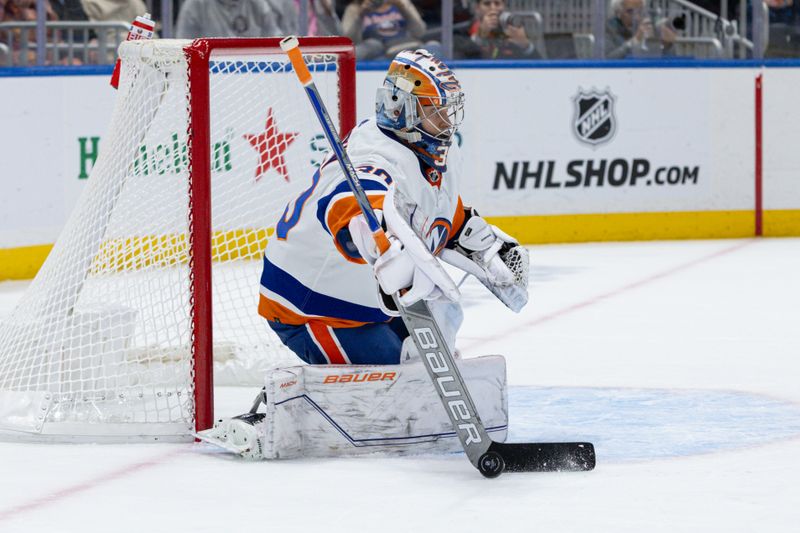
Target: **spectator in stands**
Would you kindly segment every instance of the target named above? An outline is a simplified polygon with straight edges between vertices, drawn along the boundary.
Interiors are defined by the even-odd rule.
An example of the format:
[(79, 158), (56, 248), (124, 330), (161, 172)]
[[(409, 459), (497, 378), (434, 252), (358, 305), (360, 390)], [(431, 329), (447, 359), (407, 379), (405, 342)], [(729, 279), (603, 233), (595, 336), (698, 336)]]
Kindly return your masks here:
[[(56, 16), (57, 20), (68, 22), (87, 22), (88, 18), (83, 8), (81, 0), (50, 0), (50, 3)], [(96, 36), (92, 33), (85, 33), (81, 31), (77, 31), (70, 35), (65, 30), (56, 30), (58, 42), (71, 39), (73, 43), (83, 43), (91, 40)]]
[(613, 0), (611, 5), (613, 15), (606, 24), (605, 51), (606, 58), (615, 59), (639, 55), (653, 55), (652, 44), (647, 44), (652, 40), (660, 48), (659, 55), (668, 55), (677, 36), (675, 32), (666, 21), (659, 21), (654, 28), (651, 18), (647, 17), (645, 0)]
[(269, 7), (272, 13), (273, 19), (278, 28), (277, 33), (264, 36), (274, 36), (297, 35), (301, 33), (298, 26), (298, 0), (263, 0)]
[[(414, 5), (427, 25), (429, 29), (441, 27), (442, 22), (442, 4), (441, 0), (412, 0)], [(455, 25), (471, 21), (472, 17), (472, 12), (470, 8), (470, 4), (472, 0), (453, 0), (453, 21)]]
[(83, 8), (81, 0), (49, 0), (52, 8), (56, 15), (58, 20), (65, 21), (87, 21), (88, 19), (87, 15)]
[(505, 0), (477, 0), (475, 7), (475, 19), (469, 31), (471, 38), (478, 46), (484, 59), (540, 59), (541, 55), (528, 36), (522, 20), (507, 10)]
[(100, 22), (113, 22), (120, 21), (130, 24), (135, 18), (148, 12), (148, 10), (143, 0), (82, 0), (81, 2), (86, 14), (91, 21)]
[(299, 21), (300, 1), (308, 1), (308, 25), (306, 29), (299, 28), (294, 34), (313, 36), (318, 36), (341, 35), (342, 31), (340, 21), (335, 9), (334, 0), (293, 0), (294, 8), (293, 14)]
[(285, 35), (296, 32), (296, 17), (292, 20), (287, 11), (287, 1), (268, 0), (187, 0), (181, 5), (176, 26), (176, 37), (181, 38), (220, 37), (264, 37)]
[[(264, 0), (271, 5), (276, 17), (276, 23), (281, 29), (281, 35), (292, 35), (315, 36), (338, 35), (342, 33), (338, 16), (335, 11), (334, 0)], [(307, 8), (307, 28), (300, 28), (300, 2), (306, 2)]]
[[(0, 0), (0, 21), (36, 21), (36, 0)], [(57, 20), (58, 18), (49, 1), (45, 0), (46, 20)]]
[[(769, 23), (772, 24), (778, 23), (791, 25), (797, 23), (797, 8), (795, 0), (765, 0), (768, 7)], [(748, 1), (748, 9), (750, 3)]]
[[(469, 30), (473, 19), (473, 15), (471, 7), (473, 0), (453, 0), (453, 54), (456, 59), (481, 59), (481, 51), (477, 44), (473, 42), (469, 34)], [(442, 0), (412, 0), (415, 6), (420, 14), (428, 29), (426, 35), (437, 39), (441, 34), (442, 18)]]
[[(36, 30), (31, 28), (24, 37), (20, 29), (0, 33), (0, 41), (11, 44), (12, 64), (23, 64), (21, 54), (27, 55), (27, 64), (35, 64), (36, 60), (35, 44), (36, 40)], [(3, 9), (3, 22), (9, 22), (17, 21), (22, 22), (37, 21), (36, 0), (4, 0), (4, 3), (0, 3)], [(51, 21), (58, 19), (49, 2), (45, 0), (46, 20)], [(23, 37), (27, 38), (30, 47), (23, 51), (22, 44)]]
[(434, 41), (422, 42), (427, 26), (410, 0), (353, 0), (347, 5), (342, 18), (342, 32), (356, 44), (356, 54), (359, 59), (391, 58), (403, 50), (424, 47), (436, 56), (441, 54), (439, 42)]

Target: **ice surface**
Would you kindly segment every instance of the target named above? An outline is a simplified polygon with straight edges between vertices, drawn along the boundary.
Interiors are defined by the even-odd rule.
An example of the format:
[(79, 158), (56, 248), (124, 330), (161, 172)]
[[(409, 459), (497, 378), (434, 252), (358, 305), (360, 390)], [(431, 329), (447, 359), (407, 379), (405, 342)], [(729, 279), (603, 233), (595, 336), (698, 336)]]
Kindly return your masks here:
[[(385, 457), (245, 463), (203, 445), (37, 445), (0, 442), (0, 532), (286, 531), (580, 531), (584, 532), (723, 531), (800, 531), (800, 331), (800, 239), (737, 240), (532, 246), (532, 289), (530, 306), (515, 316), (472, 280), (462, 285), (466, 318), (458, 346), (465, 356), (502, 352), (509, 361), (511, 440), (589, 439), (596, 444), (599, 465), (593, 473), (509, 474), (485, 481), (462, 456), (398, 458)], [(234, 414), (249, 407), (253, 389), (217, 388), (217, 414)], [(26, 283), (0, 283), (0, 318), (10, 312)]]

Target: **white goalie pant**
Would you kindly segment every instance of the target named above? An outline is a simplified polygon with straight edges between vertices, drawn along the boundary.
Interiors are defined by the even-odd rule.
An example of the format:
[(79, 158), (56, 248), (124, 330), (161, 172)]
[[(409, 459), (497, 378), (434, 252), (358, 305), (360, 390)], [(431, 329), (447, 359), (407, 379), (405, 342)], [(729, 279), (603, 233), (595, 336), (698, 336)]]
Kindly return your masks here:
[[(418, 361), (400, 365), (313, 365), (276, 369), (268, 373), (266, 379), (266, 421), (259, 425), (263, 454), (266, 459), (353, 455), (378, 452), (398, 454), (454, 452), (462, 449), (451, 423), (422, 362)], [(494, 441), (504, 442), (507, 434), (508, 416), (505, 359), (496, 355), (461, 360), (457, 363), (483, 423)]]

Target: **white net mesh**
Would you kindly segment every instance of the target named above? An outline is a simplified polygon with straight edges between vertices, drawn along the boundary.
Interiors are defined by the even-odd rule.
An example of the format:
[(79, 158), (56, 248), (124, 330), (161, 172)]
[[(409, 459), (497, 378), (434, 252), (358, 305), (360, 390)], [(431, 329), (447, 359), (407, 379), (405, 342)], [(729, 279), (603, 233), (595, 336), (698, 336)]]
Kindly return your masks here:
[[(183, 48), (188, 41), (127, 42), (119, 51), (123, 61), (122, 79), (112, 123), (85, 191), (50, 256), (13, 313), (0, 326), (0, 431), (69, 436), (186, 436), (194, 427), (194, 398), (192, 348), (192, 300), (190, 292), (189, 165), (188, 141), (190, 88)], [(271, 332), (257, 311), (262, 252), (287, 202), (305, 188), (327, 145), (304, 93), (282, 55), (250, 50), (246, 56), (222, 50), (211, 53), (209, 73), (210, 96), (212, 240), (212, 298), (215, 378), (218, 384), (261, 384), (267, 368), (299, 362)], [(334, 54), (317, 54), (306, 57), (334, 122), (338, 124), (339, 72)]]

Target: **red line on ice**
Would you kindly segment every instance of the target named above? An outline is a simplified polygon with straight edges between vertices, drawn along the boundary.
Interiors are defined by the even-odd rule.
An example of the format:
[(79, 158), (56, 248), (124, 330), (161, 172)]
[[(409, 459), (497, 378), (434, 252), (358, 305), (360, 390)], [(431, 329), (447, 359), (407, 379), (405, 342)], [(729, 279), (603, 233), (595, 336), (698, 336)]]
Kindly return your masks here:
[(181, 445), (178, 449), (174, 449), (169, 452), (148, 460), (130, 464), (113, 471), (71, 486), (66, 487), (56, 491), (34, 499), (28, 502), (0, 511), (0, 522), (14, 518), (19, 515), (60, 501), (73, 496), (79, 493), (87, 491), (105, 483), (117, 480), (140, 471), (162, 464), (166, 460), (185, 451), (185, 447)]
[(735, 245), (666, 270), (598, 295), (586, 300), (535, 318), (522, 324), (517, 324), (501, 332), (466, 343), (462, 350), (466, 352), (491, 341), (518, 333), (524, 330), (591, 306), (615, 296), (641, 287), (650, 283), (664, 278), (697, 265), (736, 251), (758, 241), (751, 239), (739, 243)]

